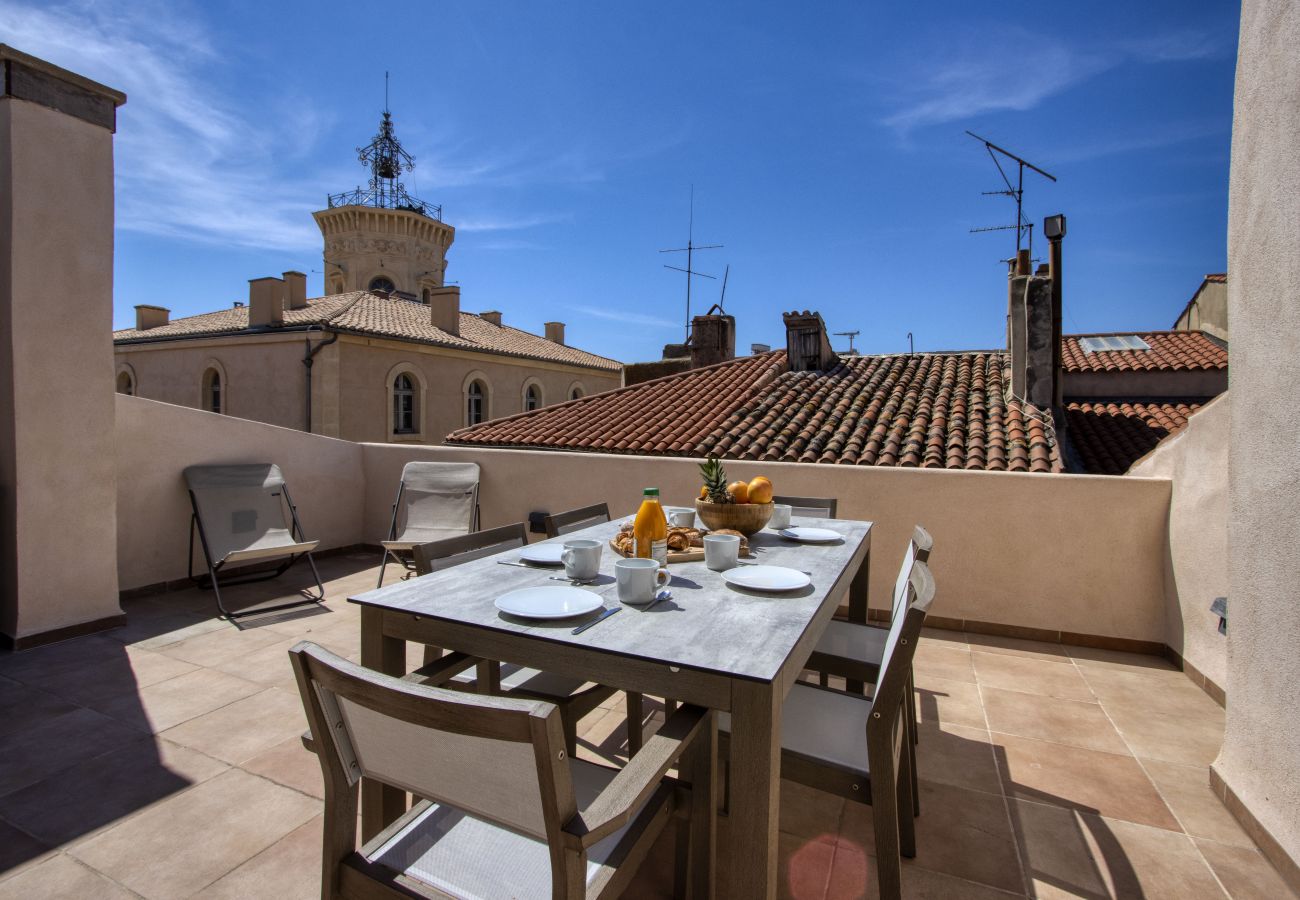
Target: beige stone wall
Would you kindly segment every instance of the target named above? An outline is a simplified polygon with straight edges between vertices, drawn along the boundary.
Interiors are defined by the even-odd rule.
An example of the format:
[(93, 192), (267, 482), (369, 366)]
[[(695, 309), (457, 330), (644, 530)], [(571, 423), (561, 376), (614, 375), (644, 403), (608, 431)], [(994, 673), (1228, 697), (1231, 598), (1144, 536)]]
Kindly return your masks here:
[[(934, 615), (1155, 642), (1165, 638), (1164, 565), (1169, 481), (1126, 477), (1051, 475), (736, 462), (726, 464), (729, 476), (748, 478), (761, 473), (771, 477), (779, 494), (839, 497), (841, 516), (874, 520), (871, 605), (886, 609), (901, 555), (914, 523), (924, 524), (934, 535), (936, 547), (932, 563), (939, 586)], [(525, 520), (530, 511), (556, 511), (605, 501), (616, 516), (633, 513), (643, 486), (660, 486), (666, 505), (686, 505), (700, 489), (696, 461), (684, 459), (440, 447), (366, 446), (364, 459), (367, 485), (365, 524), (366, 539), (373, 542), (384, 531), (402, 466), (411, 459), (473, 460), (482, 466), (481, 508), (483, 528)]]
[(1187, 428), (1159, 446), (1130, 469), (1130, 475), (1171, 479), (1172, 489), (1168, 520), (1168, 546), (1166, 580), (1166, 643), (1194, 667), (1221, 688), (1227, 688), (1227, 639), (1217, 631), (1218, 618), (1208, 610), (1213, 599), (1228, 593), (1228, 484), (1230, 395), (1224, 394), (1191, 416)]
[[(361, 520), (365, 494), (361, 447), (353, 443), (132, 397), (116, 397), (117, 562), (122, 590), (186, 578), (191, 507), (181, 472), (188, 465), (271, 462), (281, 467), (307, 537), (321, 540), (322, 549), (351, 545), (362, 540)], [(201, 550), (196, 553), (196, 570), (202, 570)]]
[(113, 359), (105, 337), (111, 332), (114, 210), (112, 131), (31, 101), (0, 98), (0, 374), (0, 479), (0, 630), (15, 640), (119, 615), (115, 518)]
[(1236, 84), (1229, 201), (1228, 291), (1233, 347), (1229, 511), (1229, 578), (1228, 701), (1225, 742), (1215, 768), (1224, 781), (1294, 862), (1300, 863), (1300, 625), (1300, 405), (1300, 302), (1300, 154), (1300, 5), (1287, 0), (1243, 0)]
[(1201, 330), (1223, 340), (1229, 340), (1228, 305), (1228, 292), (1226, 283), (1205, 282), (1174, 325), (1174, 330)]

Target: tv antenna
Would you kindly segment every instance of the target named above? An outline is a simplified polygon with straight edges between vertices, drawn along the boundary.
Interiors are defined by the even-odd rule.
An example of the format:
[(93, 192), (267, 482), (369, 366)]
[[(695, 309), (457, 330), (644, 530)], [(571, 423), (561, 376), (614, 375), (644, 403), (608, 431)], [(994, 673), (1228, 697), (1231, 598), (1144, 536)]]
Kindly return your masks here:
[[(1013, 225), (992, 226), (970, 229), (970, 233), (977, 233), (1008, 230), (1016, 230), (1016, 254), (1018, 255), (1026, 236), (1028, 248), (1032, 258), (1032, 243), (1033, 223), (1026, 218), (1023, 212), (1024, 176), (1026, 167), (1055, 183), (1056, 177), (1015, 154), (994, 144), (986, 139), (968, 130), (965, 133), (984, 144), (987, 152), (997, 168), (1005, 184), (1005, 189), (981, 192), (986, 196), (1008, 196), (1016, 201), (1016, 221)], [(998, 153), (1018, 164), (1018, 176), (1014, 188), (997, 156)]]
[(853, 344), (855, 338), (861, 333), (860, 330), (832, 333), (836, 336), (845, 336), (849, 337), (849, 345), (848, 354), (854, 356), (855, 352)]
[(721, 248), (725, 245), (694, 245), (693, 240), (693, 184), (691, 184), (690, 214), (688, 228), (688, 242), (686, 247), (660, 250), (661, 253), (678, 252), (687, 252), (687, 263), (685, 268), (665, 264), (665, 268), (686, 273), (686, 306), (685, 329), (687, 340), (690, 336), (691, 324), (691, 289), (693, 277), (703, 277), (716, 280), (715, 276), (693, 271), (693, 252), (698, 250), (717, 249)]
[(724, 277), (721, 288), (720, 300), (717, 305), (720, 311), (724, 311), (725, 295), (729, 274), (729, 265), (728, 263), (724, 272)]

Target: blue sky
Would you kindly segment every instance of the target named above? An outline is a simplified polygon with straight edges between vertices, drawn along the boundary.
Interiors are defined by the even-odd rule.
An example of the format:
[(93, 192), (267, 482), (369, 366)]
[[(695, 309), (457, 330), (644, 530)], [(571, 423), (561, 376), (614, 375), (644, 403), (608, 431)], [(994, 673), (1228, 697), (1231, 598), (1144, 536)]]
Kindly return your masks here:
[[(730, 263), (726, 308), (738, 318), (738, 347), (782, 341), (781, 310), (817, 308), (834, 331), (861, 330), (856, 346), (872, 353), (902, 351), (913, 331), (917, 349), (992, 348), (1004, 342), (1005, 267), (1015, 239), (1008, 233), (968, 235), (969, 228), (1012, 221), (1011, 201), (979, 195), (1000, 185), (998, 174), (967, 128), (1016, 151), (1059, 177), (1057, 185), (1029, 176), (1026, 209), (1032, 220), (1066, 212), (1066, 331), (1167, 328), (1207, 272), (1224, 270), (1231, 105), (1239, 7), (1220, 2), (1079, 3), (470, 3), (71, 3), (0, 0), (0, 40), (127, 91), (130, 102), (119, 112), (115, 323), (129, 326), (137, 302), (168, 306), (175, 317), (223, 307), (247, 294), (246, 279), (293, 269), (308, 271), (311, 296), (321, 291), (321, 241), (311, 216), (327, 195), (364, 182), (354, 150), (373, 136), (383, 102), (384, 70), (392, 72), (391, 105), (399, 136), (417, 161), (407, 189), (444, 207), (444, 219), (458, 228), (448, 271), (467, 311), (501, 309), (508, 324), (539, 332), (546, 319), (565, 320), (570, 343), (626, 361), (657, 358), (663, 343), (682, 338), (683, 276), (665, 270), (659, 249), (684, 245), (691, 184), (695, 184), (695, 240), (726, 245), (697, 257), (696, 268), (720, 276)], [(697, 312), (717, 299), (719, 282), (697, 281)]]

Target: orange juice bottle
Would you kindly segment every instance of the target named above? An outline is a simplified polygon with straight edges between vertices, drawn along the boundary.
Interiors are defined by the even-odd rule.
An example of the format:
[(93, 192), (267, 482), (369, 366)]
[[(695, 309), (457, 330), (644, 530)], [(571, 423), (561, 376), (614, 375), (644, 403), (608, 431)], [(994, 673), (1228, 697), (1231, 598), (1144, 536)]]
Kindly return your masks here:
[(633, 529), (635, 556), (639, 558), (654, 558), (662, 567), (667, 565), (667, 524), (666, 517), (659, 501), (659, 490), (655, 488), (645, 488), (643, 495), (643, 501), (635, 517)]

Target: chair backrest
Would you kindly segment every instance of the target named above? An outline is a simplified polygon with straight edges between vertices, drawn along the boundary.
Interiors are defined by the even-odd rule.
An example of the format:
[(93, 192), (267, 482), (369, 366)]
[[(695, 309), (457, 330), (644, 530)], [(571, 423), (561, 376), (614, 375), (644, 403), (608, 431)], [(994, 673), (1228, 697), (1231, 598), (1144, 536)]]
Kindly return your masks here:
[(912, 565), (905, 590), (906, 606), (903, 615), (895, 615), (889, 629), (882, 655), (876, 689), (871, 701), (873, 715), (868, 718), (868, 746), (882, 737), (895, 744), (901, 724), (900, 714), (908, 687), (912, 660), (924, 621), (935, 595), (935, 584), (927, 563), (917, 560)]
[(229, 552), (294, 543), (292, 514), (287, 500), (284, 478), (278, 466), (268, 463), (253, 464), (189, 466), (183, 472), (212, 560), (222, 560)]
[(918, 525), (910, 538), (896, 581), (891, 612), (891, 622), (905, 609), (908, 583), (913, 563), (917, 561), (928, 563), (933, 547), (933, 539), (925, 529)]
[(393, 523), (393, 538), (406, 526), (449, 529), (466, 533), (474, 529), (480, 473), (477, 463), (453, 463), (412, 461), (403, 468)]
[(334, 807), (355, 826), (355, 784), (364, 776), (552, 843), (558, 837), (558, 827), (575, 813), (576, 805), (559, 712), (555, 706), (546, 702), (453, 691), (403, 681), (356, 665), (310, 642), (299, 642), (289, 652), (325, 778), (327, 808)]
[(590, 526), (611, 521), (607, 503), (601, 503), (590, 506), (546, 516), (544, 522), (548, 537), (552, 538), (577, 531)]
[(450, 538), (416, 545), (412, 550), (417, 575), (425, 575), (513, 548), (527, 546), (527, 526), (521, 522)]
[(773, 502), (777, 504), (788, 505), (792, 507), (791, 515), (798, 516), (820, 518), (836, 518), (838, 502), (836, 498), (823, 498), (780, 496), (773, 496)]

